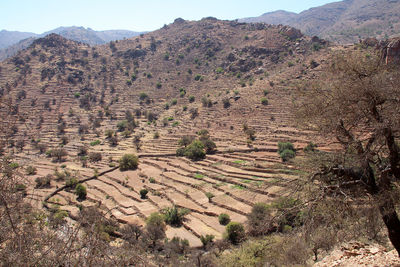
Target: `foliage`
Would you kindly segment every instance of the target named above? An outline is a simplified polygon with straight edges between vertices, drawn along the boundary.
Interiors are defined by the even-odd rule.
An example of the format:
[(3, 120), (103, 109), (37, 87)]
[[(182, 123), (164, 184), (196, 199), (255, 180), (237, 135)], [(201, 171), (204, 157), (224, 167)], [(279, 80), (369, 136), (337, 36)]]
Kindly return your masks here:
[(200, 238), (201, 241), (203, 245), (203, 247), (207, 247), (209, 244), (213, 243), (213, 241), (215, 237), (216, 236), (207, 234), (206, 236), (201, 235)]
[(155, 246), (157, 241), (164, 238), (165, 237), (165, 233), (166, 227), (163, 216), (160, 213), (156, 212), (150, 215), (146, 220), (146, 225), (145, 229), (146, 229), (147, 236), (152, 242), (153, 247)]
[(252, 208), (251, 212), (247, 215), (249, 231), (250, 234), (254, 236), (264, 235), (270, 232), (271, 230), (271, 207), (264, 203), (256, 203)]
[(174, 226), (180, 226), (185, 218), (183, 217), (189, 213), (189, 210), (181, 208), (179, 208), (174, 205), (174, 206), (168, 208), (164, 208), (161, 212), (163, 214), (164, 220), (167, 224)]
[(228, 214), (222, 213), (218, 216), (218, 220), (221, 225), (227, 225), (230, 221), (230, 216)]
[(133, 170), (137, 169), (138, 165), (138, 158), (136, 155), (132, 154), (125, 154), (119, 161), (119, 167), (121, 171), (132, 170)]
[(262, 98), (261, 99), (261, 104), (264, 105), (268, 105), (268, 99), (264, 97)]
[(204, 150), (204, 146), (203, 143), (198, 140), (194, 140), (191, 144), (186, 147), (184, 152), (184, 156), (190, 159), (195, 160), (199, 160), (204, 159), (206, 154)]
[(37, 172), (37, 168), (32, 166), (28, 166), (26, 169), (27, 176), (28, 175), (35, 175)]
[(148, 190), (146, 189), (142, 189), (139, 191), (141, 198), (142, 199), (146, 199), (147, 197)]
[(78, 197), (78, 199), (82, 200), (86, 199), (87, 193), (86, 187), (80, 183), (78, 183), (75, 188), (75, 193)]
[(289, 142), (278, 142), (278, 153), (280, 156), (283, 162), (285, 162), (295, 157), (295, 150), (293, 144)]
[(226, 239), (230, 241), (230, 242), (234, 244), (238, 244), (244, 240), (245, 238), (245, 232), (243, 224), (236, 222), (230, 222), (226, 227)]

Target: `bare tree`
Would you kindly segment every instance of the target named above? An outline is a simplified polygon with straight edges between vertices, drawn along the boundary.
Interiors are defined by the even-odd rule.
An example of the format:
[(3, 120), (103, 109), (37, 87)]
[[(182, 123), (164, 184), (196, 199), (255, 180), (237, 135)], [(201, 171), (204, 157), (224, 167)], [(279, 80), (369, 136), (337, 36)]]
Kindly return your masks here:
[(338, 54), (333, 58), (332, 63), (316, 84), (304, 89), (299, 90), (299, 97), (297, 101), (297, 115), (302, 124), (319, 131), (325, 135), (335, 137), (343, 148), (339, 158), (329, 162), (325, 162), (325, 166), (319, 171), (314, 174), (313, 178), (319, 180), (324, 187), (324, 191), (336, 197), (355, 197), (359, 199), (372, 199), (372, 205), (376, 205), (387, 228), (389, 239), (400, 255), (400, 221), (397, 214), (395, 192), (400, 179), (400, 158), (398, 142), (400, 131), (400, 70), (398, 66), (385, 64), (380, 58), (378, 54), (371, 51), (362, 50), (357, 52)]

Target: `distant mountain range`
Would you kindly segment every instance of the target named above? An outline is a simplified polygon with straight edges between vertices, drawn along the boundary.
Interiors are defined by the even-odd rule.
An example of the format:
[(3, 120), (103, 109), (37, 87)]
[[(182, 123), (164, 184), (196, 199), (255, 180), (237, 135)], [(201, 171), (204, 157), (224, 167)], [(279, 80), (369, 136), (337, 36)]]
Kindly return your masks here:
[(239, 21), (251, 23), (260, 22), (271, 24), (282, 24), (291, 26), (300, 29), (304, 34), (312, 36), (315, 35), (328, 40), (343, 44), (356, 42), (360, 39), (371, 37), (382, 39), (390, 37), (398, 36), (400, 32), (400, 0), (344, 0), (309, 9), (298, 14), (284, 11), (277, 11), (264, 14), (258, 17), (240, 19)]
[(71, 26), (73, 27), (60, 27), (50, 31), (40, 34), (26, 32), (10, 31), (4, 30), (0, 31), (0, 60), (1, 60), (14, 55), (20, 50), (29, 46), (35, 39), (40, 38), (52, 33), (58, 34), (68, 39), (92, 45), (100, 45), (111, 41), (124, 39), (125, 38), (130, 38), (141, 34), (143, 32), (137, 32), (126, 30), (116, 30), (96, 31), (89, 28)]

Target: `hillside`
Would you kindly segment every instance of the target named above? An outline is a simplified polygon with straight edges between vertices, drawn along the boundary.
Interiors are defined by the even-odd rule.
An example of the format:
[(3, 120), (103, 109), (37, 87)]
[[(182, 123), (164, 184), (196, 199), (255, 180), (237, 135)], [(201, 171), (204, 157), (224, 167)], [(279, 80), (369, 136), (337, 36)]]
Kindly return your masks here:
[[(11, 100), (11, 115), (17, 111), (21, 116), (15, 123), (10, 133), (15, 141), (15, 146), (9, 149), (14, 151), (21, 166), (35, 165), (38, 173), (29, 177), (29, 187), (38, 205), (57, 188), (62, 188), (67, 178), (54, 178), (63, 170), (79, 179), (90, 178), (94, 172), (109, 170), (124, 153), (137, 153), (140, 159), (139, 170), (124, 172), (113, 169), (108, 173), (84, 183), (88, 190), (88, 199), (80, 203), (69, 190), (63, 190), (49, 199), (49, 203), (59, 205), (70, 214), (71, 218), (76, 218), (80, 205), (89, 206), (96, 204), (122, 224), (129, 222), (144, 223), (144, 219), (153, 212), (172, 205), (187, 208), (190, 212), (182, 228), (168, 227), (167, 237), (179, 236), (188, 239), (191, 246), (201, 246), (200, 235), (212, 234), (221, 240), (224, 229), (218, 222), (218, 214), (228, 213), (233, 220), (244, 223), (252, 205), (261, 201), (270, 202), (286, 193), (286, 185), (298, 177), (297, 171), (289, 164), (283, 164), (277, 153), (277, 141), (293, 142), (297, 148), (303, 148), (312, 138), (322, 149), (328, 145), (308, 132), (297, 130), (290, 109), (292, 93), (300, 79), (311, 79), (318, 71), (318, 65), (323, 63), (329, 49), (324, 41), (303, 36), (298, 30), (286, 26), (254, 25), (207, 18), (197, 22), (185, 21), (181, 19), (154, 32), (109, 44), (93, 47), (72, 41), (55, 34), (34, 41), (30, 47), (0, 64), (0, 85), (2, 94)], [(200, 162), (174, 156), (180, 139), (187, 135), (195, 135), (201, 129), (207, 129), (219, 152)], [(35, 178), (51, 175), (50, 188), (35, 188)], [(67, 153), (57, 161), (42, 154), (47, 150), (50, 157), (58, 147)], [(140, 199), (139, 192), (143, 187), (150, 191), (147, 199)], [(127, 121), (132, 121), (132, 115), (137, 127), (126, 128)], [(244, 127), (253, 131), (251, 137)]]
[(375, 37), (379, 39), (385, 39), (389, 37), (398, 36), (400, 32), (399, 13), (400, 15), (400, 2), (395, 0), (347, 0), (336, 2), (309, 9), (298, 14), (280, 11), (266, 13), (258, 17), (241, 19), (238, 21), (245, 22), (260, 22), (289, 25), (297, 28), (307, 35), (313, 36), (315, 35), (325, 39), (343, 44), (354, 43), (360, 39), (364, 39), (368, 37)]
[(40, 34), (14, 31), (14, 32), (4, 30), (0, 32), (0, 60), (3, 60), (8, 57), (15, 55), (19, 50), (27, 48), (35, 39), (54, 33), (58, 34), (68, 39), (92, 45), (98, 45), (107, 43), (111, 41), (120, 40), (141, 34), (141, 32), (136, 32), (125, 30), (115, 30), (95, 31), (89, 28), (71, 26), (73, 27), (60, 27), (50, 31)]

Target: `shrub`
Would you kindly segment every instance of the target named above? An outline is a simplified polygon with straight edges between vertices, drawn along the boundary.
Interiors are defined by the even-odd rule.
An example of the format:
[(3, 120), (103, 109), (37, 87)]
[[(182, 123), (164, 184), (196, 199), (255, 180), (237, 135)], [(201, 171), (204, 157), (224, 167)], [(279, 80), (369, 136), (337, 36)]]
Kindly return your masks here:
[(119, 163), (120, 165), (119, 167), (121, 171), (131, 170), (135, 170), (138, 166), (138, 158), (136, 155), (132, 154), (126, 154), (120, 159)]
[(224, 109), (225, 108), (229, 108), (231, 104), (230, 103), (229, 98), (225, 98), (222, 100), (223, 104)]
[(27, 176), (28, 175), (35, 175), (37, 172), (37, 168), (32, 166), (28, 166), (26, 169)]
[(203, 143), (198, 140), (194, 140), (189, 146), (187, 146), (184, 154), (185, 156), (186, 157), (193, 160), (197, 160), (204, 159), (206, 154), (204, 150), (204, 146)]
[(317, 145), (312, 142), (308, 142), (310, 143), (303, 149), (305, 152), (312, 152), (316, 151)]
[(163, 86), (162, 85), (160, 81), (158, 83), (157, 81), (156, 88), (159, 89)]
[(158, 131), (154, 133), (153, 137), (154, 139), (158, 139), (160, 137), (160, 133)]
[(295, 157), (295, 150), (293, 144), (289, 142), (278, 142), (278, 153), (280, 156), (283, 162), (285, 162)]
[(203, 75), (198, 74), (196, 76), (195, 74), (194, 80), (198, 81), (201, 80), (202, 76)]
[(174, 206), (168, 208), (164, 208), (161, 212), (163, 214), (165, 223), (166, 223), (173, 226), (179, 226), (181, 225), (185, 215), (189, 214), (189, 210), (180, 208), (177, 208), (174, 204)]
[(280, 156), (283, 162), (286, 162), (291, 159), (295, 157), (295, 152), (292, 150), (286, 149), (280, 153)]
[(101, 141), (100, 140), (96, 140), (91, 142), (90, 141), (90, 146), (95, 146), (101, 144)]
[(53, 159), (53, 161), (58, 162), (62, 162), (64, 161), (66, 156), (67, 156), (67, 151), (65, 149), (61, 148), (57, 148), (50, 151), (50, 155)]
[(228, 214), (222, 213), (218, 216), (218, 220), (221, 225), (227, 225), (230, 221), (230, 216)]
[(89, 161), (93, 162), (97, 162), (102, 160), (102, 154), (99, 152), (90, 152), (88, 157), (89, 159)]
[(215, 237), (216, 236), (212, 235), (207, 234), (206, 236), (201, 235), (200, 238), (201, 241), (203, 245), (203, 247), (207, 247), (208, 245), (212, 243)]
[(261, 104), (264, 105), (268, 105), (268, 99), (264, 97), (262, 98), (261, 99)]
[(140, 193), (141, 197), (141, 199), (146, 199), (147, 197), (148, 190), (146, 189), (141, 189), (139, 193)]
[(214, 194), (210, 192), (206, 192), (205, 194), (209, 201), (210, 203), (211, 199), (215, 196)]
[(75, 193), (78, 197), (78, 199), (82, 200), (86, 199), (87, 193), (86, 187), (80, 183), (78, 183), (75, 188)]
[(264, 235), (268, 233), (271, 229), (270, 225), (271, 213), (270, 208), (267, 204), (263, 203), (256, 203), (252, 208), (251, 212), (247, 215), (249, 231), (250, 234), (254, 236)]
[(171, 104), (172, 105), (176, 105), (177, 103), (177, 99), (172, 99)]
[(66, 179), (66, 186), (69, 187), (73, 187), (77, 185), (78, 184), (78, 180), (74, 177), (69, 177), (67, 181)]
[(148, 96), (146, 93), (142, 92), (143, 93), (140, 93), (139, 98), (140, 100), (144, 100), (149, 97)]
[(50, 187), (50, 183), (53, 176), (50, 174), (47, 175), (43, 177), (39, 177), (35, 179), (35, 184), (36, 182), (35, 188), (45, 188)]
[(146, 230), (148, 238), (152, 241), (153, 248), (155, 246), (157, 241), (164, 238), (165, 236), (165, 229), (166, 227), (163, 216), (157, 212), (155, 212), (150, 215), (146, 220)]
[(264, 96), (267, 96), (269, 92), (267, 89), (264, 89), (263, 92)]
[(230, 241), (230, 242), (234, 244), (238, 244), (244, 240), (245, 236), (245, 232), (244, 227), (241, 223), (235, 222), (230, 222), (226, 227), (226, 239)]
[(190, 95), (188, 99), (190, 103), (194, 102), (195, 100), (195, 98), (192, 94), (191, 97)]

